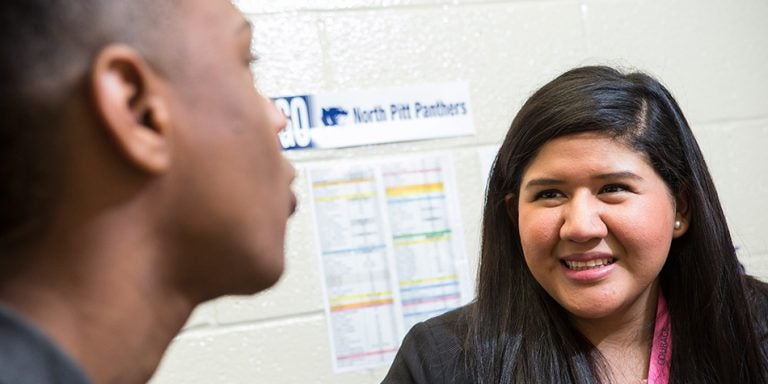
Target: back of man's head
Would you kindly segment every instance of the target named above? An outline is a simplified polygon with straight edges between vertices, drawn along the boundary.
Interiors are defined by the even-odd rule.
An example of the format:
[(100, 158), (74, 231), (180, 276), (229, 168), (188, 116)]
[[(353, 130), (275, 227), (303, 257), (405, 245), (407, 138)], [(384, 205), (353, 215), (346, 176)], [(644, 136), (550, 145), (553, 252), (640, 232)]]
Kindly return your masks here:
[(49, 214), (56, 200), (62, 176), (62, 151), (68, 145), (65, 140), (69, 106), (73, 101), (89, 97), (88, 71), (96, 54), (107, 44), (117, 42), (129, 44), (145, 55), (150, 63), (163, 67), (157, 53), (161, 52), (162, 36), (171, 20), (172, 0), (7, 0), (0, 3), (0, 251), (29, 242), (43, 230), (50, 219)]

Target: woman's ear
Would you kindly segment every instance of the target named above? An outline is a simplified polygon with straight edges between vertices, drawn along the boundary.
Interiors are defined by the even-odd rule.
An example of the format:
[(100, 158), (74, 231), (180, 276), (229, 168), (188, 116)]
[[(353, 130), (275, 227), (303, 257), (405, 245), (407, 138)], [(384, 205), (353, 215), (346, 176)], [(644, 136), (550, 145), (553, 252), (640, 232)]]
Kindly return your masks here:
[(691, 215), (689, 202), (687, 193), (681, 191), (675, 199), (675, 219), (673, 229), (673, 238), (678, 238), (687, 232), (691, 222)]
[(147, 172), (154, 173), (161, 172), (168, 167), (170, 160), (170, 133), (171, 127), (166, 99), (160, 92), (163, 88), (161, 79), (138, 52), (131, 47), (120, 44), (112, 44), (102, 49), (95, 59), (90, 78), (94, 104), (101, 119), (103, 128), (121, 151), (122, 155), (133, 165)]
[(511, 193), (506, 194), (504, 199), (505, 203), (506, 211), (509, 218), (512, 222), (517, 222), (516, 212), (518, 211), (516, 206), (517, 202), (516, 194)]

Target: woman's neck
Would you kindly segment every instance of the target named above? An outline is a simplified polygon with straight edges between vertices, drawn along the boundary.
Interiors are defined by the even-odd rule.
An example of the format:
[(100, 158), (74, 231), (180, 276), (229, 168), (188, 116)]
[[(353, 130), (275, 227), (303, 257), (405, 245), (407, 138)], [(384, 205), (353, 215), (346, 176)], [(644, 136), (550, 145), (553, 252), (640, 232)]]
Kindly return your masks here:
[(658, 298), (658, 283), (655, 284), (629, 306), (607, 317), (596, 319), (571, 318), (572, 323), (596, 348), (600, 353), (606, 366), (604, 373), (606, 382), (639, 384), (647, 377)]

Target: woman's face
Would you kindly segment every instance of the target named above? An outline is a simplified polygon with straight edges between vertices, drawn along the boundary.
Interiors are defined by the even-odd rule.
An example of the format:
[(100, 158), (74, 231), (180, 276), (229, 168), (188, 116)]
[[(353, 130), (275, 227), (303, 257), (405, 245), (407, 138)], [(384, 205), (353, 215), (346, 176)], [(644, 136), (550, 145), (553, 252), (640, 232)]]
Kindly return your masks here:
[[(524, 172), (517, 202), (520, 236), (525, 260), (535, 279), (555, 300), (577, 319), (600, 319), (628, 315), (635, 311), (643, 311), (667, 257), (672, 239), (683, 234), (687, 227), (686, 223), (675, 230), (675, 220), (683, 217), (676, 213), (675, 200), (664, 182), (651, 166), (644, 155), (609, 137), (595, 133), (582, 133), (554, 139), (545, 144)], [(506, 204), (515, 204), (514, 199), (508, 195)]]

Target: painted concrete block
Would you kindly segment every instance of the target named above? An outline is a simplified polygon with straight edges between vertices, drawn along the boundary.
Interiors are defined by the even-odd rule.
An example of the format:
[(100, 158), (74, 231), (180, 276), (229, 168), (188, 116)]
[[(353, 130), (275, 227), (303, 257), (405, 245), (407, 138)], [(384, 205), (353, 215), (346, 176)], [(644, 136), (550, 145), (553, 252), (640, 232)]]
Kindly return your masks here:
[(240, 8), (243, 12), (255, 14), (266, 13), (301, 11), (315, 11), (328, 10), (351, 9), (378, 8), (386, 8), (444, 4), (457, 3), (457, 0), (323, 0), (319, 1), (307, 0), (283, 0), (279, 1), (261, 0), (233, 0), (233, 3)]
[(253, 28), (253, 36), (252, 47), (259, 60), (253, 67), (256, 85), (263, 94), (270, 96), (292, 95), (298, 92), (314, 92), (327, 87), (324, 74), (322, 41), (318, 31), (316, 17), (310, 14), (297, 14), (293, 13), (262, 16), (248, 16)]
[(325, 321), (323, 315), (314, 315), (283, 321), (224, 328), (219, 330), (190, 332), (178, 337), (173, 342), (151, 384), (171, 383), (200, 384), (262, 383), (296, 384), (317, 383), (354, 384), (379, 383), (385, 374), (387, 367), (351, 373), (337, 374), (332, 373), (331, 359)]
[(680, 100), (683, 108), (693, 122), (705, 122), (765, 116), (768, 109), (768, 98), (764, 95), (768, 84), (768, 43), (768, 2), (761, 0), (743, 0), (732, 2), (709, 0), (702, 1), (694, 0), (671, 1), (657, 0), (612, 1), (600, 0), (585, 0), (583, 8), (590, 61), (614, 63), (643, 69), (659, 77)]
[(211, 327), (217, 325), (216, 314), (216, 301), (214, 300), (197, 306), (184, 326), (185, 330), (196, 328)]
[[(768, 153), (765, 148), (768, 143), (768, 119), (737, 122), (720, 123), (695, 126), (694, 130), (714, 179), (732, 234), (735, 245), (739, 247), (739, 256), (750, 257), (768, 253), (768, 201), (765, 196), (768, 185)], [(764, 268), (768, 268), (768, 258), (759, 262), (765, 264)], [(752, 265), (758, 260), (753, 260)]]

